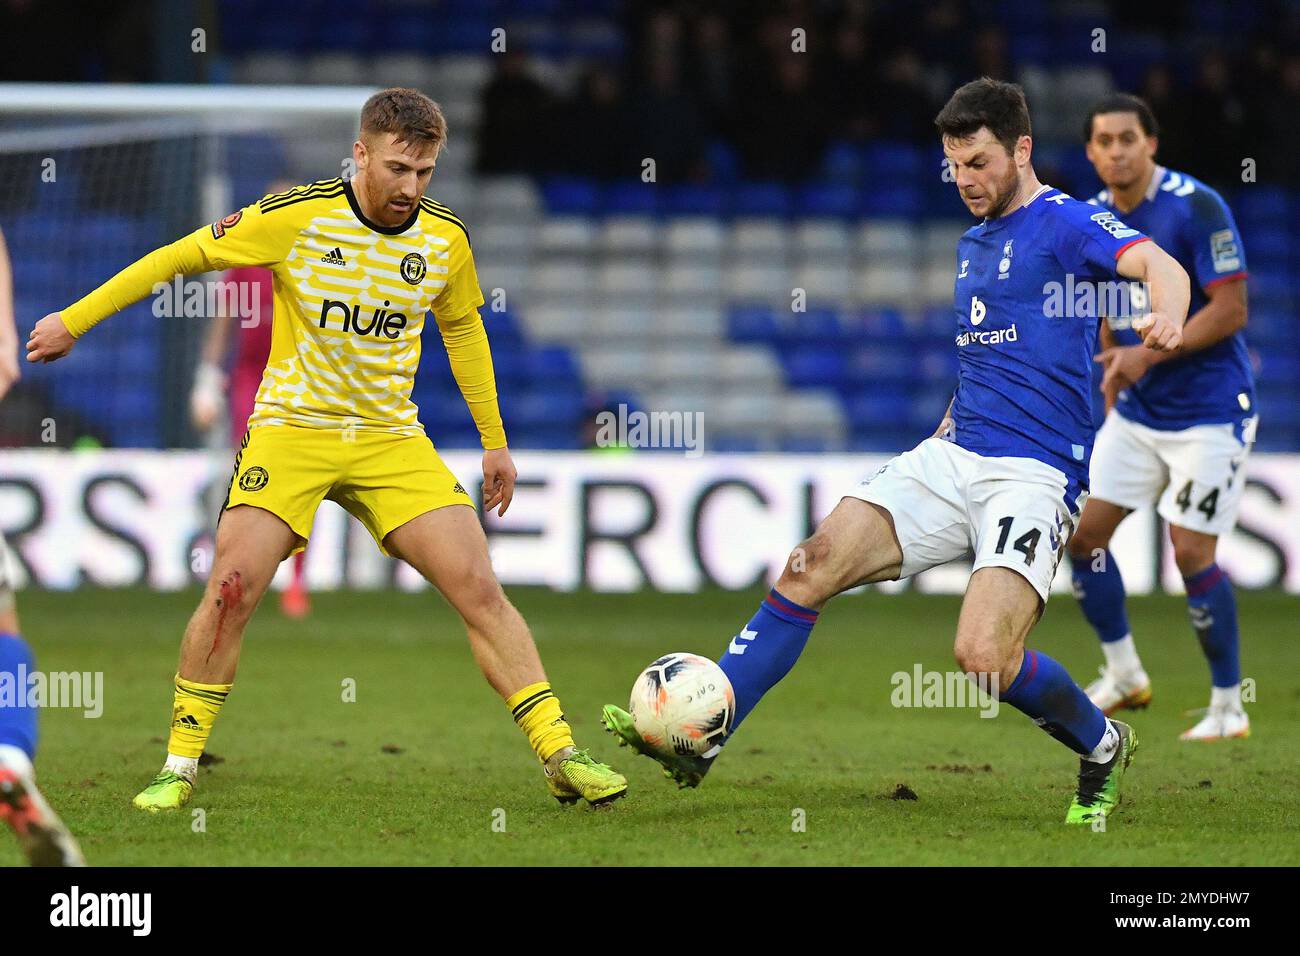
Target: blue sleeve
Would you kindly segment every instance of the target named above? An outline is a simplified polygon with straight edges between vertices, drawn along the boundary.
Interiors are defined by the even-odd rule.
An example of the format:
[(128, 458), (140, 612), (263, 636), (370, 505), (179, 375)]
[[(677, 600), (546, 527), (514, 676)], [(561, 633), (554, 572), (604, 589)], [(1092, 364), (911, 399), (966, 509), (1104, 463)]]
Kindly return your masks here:
[(1067, 197), (1058, 206), (1054, 220), (1055, 251), (1058, 259), (1067, 272), (1082, 276), (1117, 276), (1116, 263), (1121, 253), (1129, 246), (1148, 238), (1138, 230), (1128, 227), (1111, 212)]
[(1193, 261), (1189, 270), (1200, 289), (1206, 290), (1218, 280), (1244, 275), (1247, 269), (1243, 245), (1231, 212), (1219, 194), (1201, 186), (1190, 196), (1191, 204), (1190, 215), (1185, 223), (1187, 247), (1193, 250)]

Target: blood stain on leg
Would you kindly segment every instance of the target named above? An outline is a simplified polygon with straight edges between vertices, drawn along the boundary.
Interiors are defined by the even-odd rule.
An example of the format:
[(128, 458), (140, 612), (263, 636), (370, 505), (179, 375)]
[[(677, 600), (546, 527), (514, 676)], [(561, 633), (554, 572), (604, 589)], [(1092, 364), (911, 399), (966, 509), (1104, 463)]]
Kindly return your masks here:
[(220, 582), (218, 596), (215, 603), (218, 610), (218, 618), (212, 644), (205, 662), (209, 662), (220, 644), (221, 636), (227, 613), (232, 604), (237, 604), (242, 600), (243, 592), (240, 572), (236, 571), (231, 572), (229, 576)]

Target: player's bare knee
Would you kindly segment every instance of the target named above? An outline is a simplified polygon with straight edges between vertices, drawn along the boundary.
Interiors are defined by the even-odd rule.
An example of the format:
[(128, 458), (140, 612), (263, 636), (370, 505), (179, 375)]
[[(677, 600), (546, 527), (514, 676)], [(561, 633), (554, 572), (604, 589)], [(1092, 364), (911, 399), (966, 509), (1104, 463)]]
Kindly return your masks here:
[(457, 586), (453, 602), (467, 622), (473, 625), (490, 622), (513, 610), (493, 572), (489, 568), (470, 572)]
[(1012, 652), (987, 629), (979, 628), (960, 632), (954, 645), (954, 656), (961, 672), (978, 675), (999, 675), (1000, 680), (1010, 668)]
[(1173, 541), (1175, 562), (1182, 576), (1189, 577), (1201, 572), (1215, 562), (1215, 539), (1203, 540), (1175, 537)]
[(788, 598), (806, 606), (818, 606), (839, 590), (831, 579), (829, 563), (831, 544), (828, 535), (818, 532), (793, 549), (788, 558), (784, 569), (776, 584), (776, 589)]
[(251, 617), (260, 597), (261, 589), (254, 587), (250, 582), (247, 575), (236, 565), (221, 570), (214, 574), (210, 580), (206, 598), (212, 609), (226, 621), (232, 624), (243, 624)]

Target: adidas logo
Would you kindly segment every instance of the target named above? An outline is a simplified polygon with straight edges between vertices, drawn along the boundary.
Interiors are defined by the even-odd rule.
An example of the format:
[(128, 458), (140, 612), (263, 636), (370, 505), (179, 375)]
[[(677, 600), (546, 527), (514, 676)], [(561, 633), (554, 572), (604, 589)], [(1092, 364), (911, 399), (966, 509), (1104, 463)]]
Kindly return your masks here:
[(342, 266), (347, 265), (340, 248), (336, 246), (329, 252), (321, 257), (321, 261), (328, 264)]
[(200, 724), (194, 716), (186, 714), (174, 721), (173, 726), (179, 726), (191, 729), (199, 728)]

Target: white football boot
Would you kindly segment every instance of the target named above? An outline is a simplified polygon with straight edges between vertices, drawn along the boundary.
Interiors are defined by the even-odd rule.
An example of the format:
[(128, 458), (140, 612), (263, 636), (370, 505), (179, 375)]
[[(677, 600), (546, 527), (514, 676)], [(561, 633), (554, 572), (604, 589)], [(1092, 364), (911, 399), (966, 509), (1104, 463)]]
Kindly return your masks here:
[(1181, 741), (1208, 741), (1231, 738), (1244, 738), (1250, 735), (1249, 719), (1240, 703), (1218, 703), (1212, 705), (1195, 725), (1180, 735)]
[(1090, 700), (1109, 717), (1122, 709), (1142, 709), (1148, 706), (1152, 698), (1151, 682), (1145, 671), (1141, 669), (1122, 673), (1108, 667), (1103, 667), (1098, 670), (1101, 676), (1090, 684), (1085, 691)]

